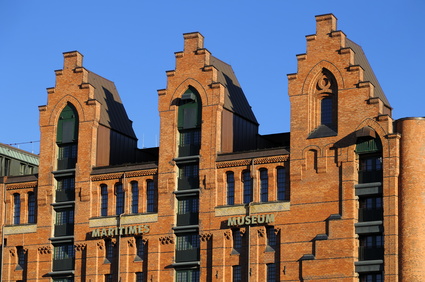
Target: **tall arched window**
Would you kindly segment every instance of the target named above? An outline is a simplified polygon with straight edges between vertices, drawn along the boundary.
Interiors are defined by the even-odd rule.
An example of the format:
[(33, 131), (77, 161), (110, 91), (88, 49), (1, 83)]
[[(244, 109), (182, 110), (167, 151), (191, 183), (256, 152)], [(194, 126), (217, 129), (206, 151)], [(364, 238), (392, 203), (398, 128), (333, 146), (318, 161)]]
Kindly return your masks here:
[(14, 209), (13, 218), (13, 222), (15, 225), (20, 224), (21, 206), (21, 202), (20, 195), (19, 193), (15, 193), (14, 195), (13, 193), (14, 203)]
[(132, 197), (131, 210), (132, 213), (138, 213), (139, 205), (139, 191), (138, 182), (136, 181), (132, 181), (131, 184)]
[(146, 189), (147, 193), (147, 198), (146, 196), (147, 202), (147, 212), (154, 212), (156, 211), (156, 207), (155, 203), (156, 197), (154, 181), (152, 180), (147, 180), (146, 185), (147, 185)]
[(246, 170), (247, 171), (243, 171), (242, 175), (243, 183), (243, 195), (244, 205), (253, 201), (253, 193), (252, 180), (250, 171)]
[(116, 201), (116, 215), (119, 215), (124, 213), (124, 209), (125, 195), (122, 183), (118, 183), (115, 185)]
[(227, 205), (234, 205), (235, 203), (234, 199), (235, 199), (234, 174), (233, 172), (227, 172), (226, 174), (227, 196)]
[(178, 118), (179, 140), (179, 157), (186, 156), (195, 155), (199, 154), (201, 134), (200, 128), (201, 126), (201, 103), (199, 95), (197, 91), (193, 87), (189, 87), (180, 99), (178, 111)]
[(107, 185), (103, 184), (100, 186), (101, 190), (101, 208), (100, 206), (101, 212), (101, 216), (107, 216), (108, 214), (108, 190)]
[(287, 184), (286, 177), (286, 172), (284, 167), (277, 167), (276, 171), (277, 175), (277, 200), (281, 201), (289, 199), (288, 198)]
[(59, 118), (57, 126), (57, 135), (56, 140), (58, 147), (58, 170), (65, 169), (75, 168), (77, 157), (77, 150), (78, 128), (78, 116), (77, 112), (75, 108), (72, 104), (68, 104), (62, 111)]
[(337, 105), (338, 89), (337, 82), (333, 74), (324, 67), (318, 76), (314, 85), (314, 95), (311, 114), (312, 124), (313, 128), (309, 138), (314, 138), (331, 136), (335, 136), (337, 133), (337, 116), (338, 112)]
[(28, 195), (28, 223), (35, 223), (36, 221), (36, 202), (35, 195), (33, 192), (29, 192)]
[(261, 169), (260, 170), (260, 201), (263, 202), (267, 202), (268, 200), (268, 173), (267, 169), (263, 169), (265, 168)]

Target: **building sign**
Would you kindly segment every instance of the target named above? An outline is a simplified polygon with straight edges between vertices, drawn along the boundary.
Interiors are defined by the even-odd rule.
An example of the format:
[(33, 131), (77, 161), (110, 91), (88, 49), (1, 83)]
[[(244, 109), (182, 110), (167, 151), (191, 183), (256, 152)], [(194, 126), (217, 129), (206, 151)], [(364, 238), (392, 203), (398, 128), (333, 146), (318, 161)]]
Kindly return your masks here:
[(274, 222), (275, 218), (275, 214), (263, 214), (261, 215), (251, 215), (245, 216), (233, 217), (228, 219), (228, 226), (250, 225), (254, 225)]
[(120, 235), (139, 235), (147, 233), (151, 230), (150, 229), (148, 225), (138, 225), (134, 226), (115, 227), (107, 228), (98, 228), (93, 230), (92, 232), (92, 236), (93, 238), (100, 237), (106, 237)]

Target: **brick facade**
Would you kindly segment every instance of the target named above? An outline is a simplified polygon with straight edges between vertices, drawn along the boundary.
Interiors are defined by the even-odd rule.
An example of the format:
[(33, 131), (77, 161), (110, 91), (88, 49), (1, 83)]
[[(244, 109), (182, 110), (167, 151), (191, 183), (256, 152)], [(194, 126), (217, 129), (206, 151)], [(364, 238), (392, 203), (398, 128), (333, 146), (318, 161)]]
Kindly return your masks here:
[[(316, 33), (307, 37), (306, 53), (297, 55), (298, 71), (288, 75), (288, 93), (291, 105), (290, 133), (259, 135), (257, 121), (230, 66), (216, 58), (204, 47), (202, 34), (196, 33), (184, 34), (184, 50), (176, 53), (176, 70), (167, 71), (167, 89), (158, 90), (160, 122), (160, 148), (137, 149), (135, 136), (113, 83), (85, 69), (82, 55), (76, 51), (64, 53), (64, 69), (56, 71), (56, 86), (48, 89), (48, 104), (39, 107), (41, 136), (40, 165), (37, 175), (2, 181), (3, 212), (2, 281), (338, 281), (425, 281), (425, 262), (421, 255), (425, 252), (424, 229), (424, 153), (425, 120), (421, 118), (392, 119), (390, 106), (361, 48), (337, 29), (337, 19), (331, 14), (316, 16)], [(36, 222), (28, 222), (29, 206), (26, 196), (35, 192), (37, 201)], [(20, 208), (16, 209), (15, 194), (21, 195)], [(18, 211), (22, 219), (17, 225), (14, 219)]]

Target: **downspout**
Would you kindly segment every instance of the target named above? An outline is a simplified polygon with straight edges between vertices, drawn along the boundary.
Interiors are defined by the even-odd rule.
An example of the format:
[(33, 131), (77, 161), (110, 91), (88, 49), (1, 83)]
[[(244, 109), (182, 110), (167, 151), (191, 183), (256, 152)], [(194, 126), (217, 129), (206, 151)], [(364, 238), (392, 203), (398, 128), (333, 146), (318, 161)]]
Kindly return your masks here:
[(6, 220), (6, 194), (5, 183), (7, 179), (7, 177), (3, 177), (3, 185), (4, 183), (3, 192), (3, 213), (2, 232), (2, 238), (1, 247), (2, 245), (1, 252), (1, 266), (0, 277), (0, 281), (3, 281), (4, 260), (4, 250), (5, 246), (4, 242), (5, 242), (4, 228)]
[[(252, 181), (252, 198), (250, 202), (248, 204), (248, 216), (252, 215), (251, 214), (251, 207), (253, 202), (255, 198), (255, 194), (256, 188), (255, 190), (256, 185), (255, 168), (254, 159), (252, 159), (251, 162), (250, 174)], [(248, 238), (247, 236), (248, 244), (247, 264), (248, 266), (248, 277), (247, 282), (251, 281), (252, 270), (251, 265), (251, 261), (250, 254), (251, 246), (250, 242), (251, 234), (250, 225), (248, 225), (247, 228)]]
[(118, 281), (121, 282), (120, 262), (122, 261), (120, 260), (121, 254), (120, 255), (121, 248), (121, 220), (122, 216), (125, 212), (126, 204), (126, 195), (125, 191), (126, 175), (124, 171), (123, 175), (122, 184), (122, 188), (124, 193), (124, 197), (123, 201), (124, 201), (123, 205), (124, 205), (123, 209), (123, 213), (120, 214), (118, 218), (118, 248), (117, 265)]

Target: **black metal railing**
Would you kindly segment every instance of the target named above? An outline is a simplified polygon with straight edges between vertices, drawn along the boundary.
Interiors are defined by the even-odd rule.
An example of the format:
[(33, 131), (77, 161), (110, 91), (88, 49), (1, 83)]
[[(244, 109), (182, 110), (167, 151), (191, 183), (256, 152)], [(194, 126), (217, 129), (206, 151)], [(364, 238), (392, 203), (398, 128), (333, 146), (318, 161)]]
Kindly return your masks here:
[(197, 155), (199, 154), (200, 146), (199, 144), (189, 144), (187, 145), (180, 145), (179, 148), (179, 157), (192, 156)]
[(69, 224), (55, 225), (54, 234), (55, 237), (66, 236), (70, 236), (74, 234), (74, 224), (72, 223), (67, 223)]
[(383, 209), (381, 208), (372, 209), (364, 208), (359, 208), (359, 222), (376, 221), (383, 220)]
[(199, 259), (199, 248), (193, 248), (195, 249), (183, 250), (176, 250), (176, 262), (183, 262), (194, 261), (198, 261)]
[(199, 221), (198, 213), (185, 213), (183, 214), (177, 214), (177, 224), (178, 226), (191, 225), (196, 225), (200, 222)]
[(67, 258), (63, 259), (54, 259), (53, 262), (53, 271), (58, 271), (73, 270), (74, 268), (74, 258)]
[(56, 190), (56, 202), (74, 201), (75, 199), (75, 193), (74, 189), (64, 189), (62, 190)]
[(188, 178), (179, 178), (178, 181), (178, 190), (182, 190), (195, 189), (199, 188), (199, 177), (192, 177)]

